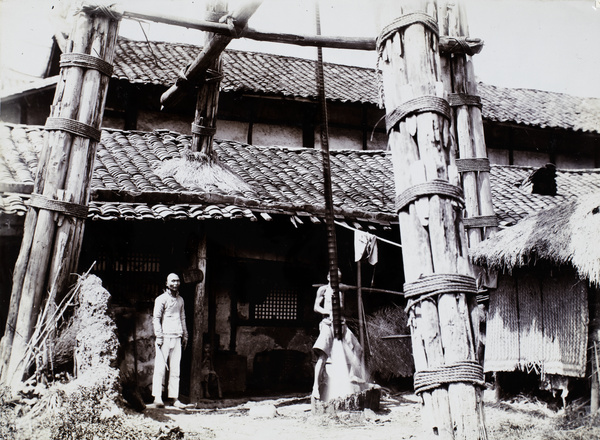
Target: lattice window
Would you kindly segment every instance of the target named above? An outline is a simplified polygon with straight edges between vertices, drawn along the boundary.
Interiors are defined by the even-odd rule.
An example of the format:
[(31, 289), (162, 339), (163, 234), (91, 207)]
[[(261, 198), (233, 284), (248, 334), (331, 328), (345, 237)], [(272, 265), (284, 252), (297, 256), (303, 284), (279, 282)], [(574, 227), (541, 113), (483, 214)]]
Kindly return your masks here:
[(298, 294), (296, 290), (290, 289), (272, 288), (262, 303), (254, 305), (254, 319), (261, 320), (281, 320), (292, 321), (298, 319)]
[(113, 256), (104, 253), (99, 255), (93, 270), (102, 278), (105, 285), (117, 300), (125, 298), (141, 300), (144, 299), (152, 299), (158, 295), (164, 287), (164, 281), (159, 277), (161, 268), (159, 255), (154, 253), (140, 252), (128, 252), (117, 256)]

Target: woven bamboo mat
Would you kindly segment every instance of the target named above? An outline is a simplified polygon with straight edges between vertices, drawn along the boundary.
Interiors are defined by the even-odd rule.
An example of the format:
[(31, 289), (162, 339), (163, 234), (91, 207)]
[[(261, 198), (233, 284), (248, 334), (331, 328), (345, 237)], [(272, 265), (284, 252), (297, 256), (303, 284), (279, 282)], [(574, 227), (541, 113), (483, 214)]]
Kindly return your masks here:
[(541, 278), (521, 272), (518, 276), (501, 276), (498, 283), (498, 289), (490, 295), (490, 305), (487, 324), (487, 332), (484, 365), (485, 372), (519, 370), (535, 372), (542, 375), (549, 374), (577, 377), (584, 377), (585, 373), (588, 324), (587, 288), (585, 283), (579, 282), (571, 276), (563, 275), (559, 277), (548, 276)]

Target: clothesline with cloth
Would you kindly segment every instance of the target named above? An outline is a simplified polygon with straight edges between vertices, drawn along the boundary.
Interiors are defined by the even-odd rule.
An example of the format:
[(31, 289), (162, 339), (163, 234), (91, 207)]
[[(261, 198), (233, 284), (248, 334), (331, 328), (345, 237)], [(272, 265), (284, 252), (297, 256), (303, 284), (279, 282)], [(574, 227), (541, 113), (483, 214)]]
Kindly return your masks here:
[[(401, 248), (402, 246), (401, 244), (378, 236), (373, 234), (368, 234), (372, 235), (378, 240)], [(336, 221), (335, 222), (336, 224), (350, 230), (363, 232), (365, 232), (359, 229), (355, 228), (354, 228), (347, 224), (342, 222)]]
[(378, 259), (377, 244), (377, 240), (402, 248), (401, 244), (380, 237), (375, 235), (350, 226), (344, 222), (335, 221), (336, 224), (350, 230), (355, 231), (355, 261), (359, 261), (365, 258), (369, 263), (373, 265), (377, 263)]

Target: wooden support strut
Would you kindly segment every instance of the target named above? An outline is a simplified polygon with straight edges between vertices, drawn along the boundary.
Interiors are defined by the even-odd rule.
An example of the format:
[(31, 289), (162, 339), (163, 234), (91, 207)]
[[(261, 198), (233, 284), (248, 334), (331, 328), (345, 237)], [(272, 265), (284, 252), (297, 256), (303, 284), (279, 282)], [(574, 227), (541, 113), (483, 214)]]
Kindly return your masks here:
[(197, 82), (207, 71), (211, 67), (222, 52), (233, 39), (242, 35), (247, 25), (249, 19), (262, 3), (262, 0), (254, 0), (249, 2), (227, 18), (232, 27), (233, 32), (226, 35), (218, 34), (213, 36), (208, 44), (206, 44), (201, 52), (193, 62), (188, 66), (184, 70), (175, 84), (168, 89), (161, 97), (161, 103), (162, 107), (166, 107), (173, 106), (185, 96), (190, 87), (190, 83)]

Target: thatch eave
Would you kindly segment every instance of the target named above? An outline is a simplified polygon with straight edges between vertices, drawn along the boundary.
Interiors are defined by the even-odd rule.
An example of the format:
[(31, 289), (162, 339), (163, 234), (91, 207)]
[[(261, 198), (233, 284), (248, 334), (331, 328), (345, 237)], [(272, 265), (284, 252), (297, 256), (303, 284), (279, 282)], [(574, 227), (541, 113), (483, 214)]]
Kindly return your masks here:
[(515, 268), (524, 267), (543, 262), (558, 266), (572, 266), (581, 278), (596, 286), (600, 286), (600, 246), (598, 242), (600, 238), (600, 193), (592, 193), (572, 200), (558, 206), (540, 211), (525, 218), (517, 224), (502, 231), (495, 236), (479, 244), (471, 250), (471, 259), (474, 264), (492, 269), (511, 272)]

